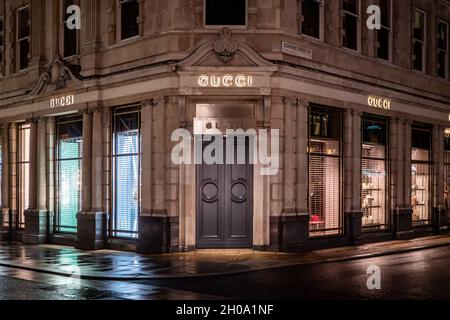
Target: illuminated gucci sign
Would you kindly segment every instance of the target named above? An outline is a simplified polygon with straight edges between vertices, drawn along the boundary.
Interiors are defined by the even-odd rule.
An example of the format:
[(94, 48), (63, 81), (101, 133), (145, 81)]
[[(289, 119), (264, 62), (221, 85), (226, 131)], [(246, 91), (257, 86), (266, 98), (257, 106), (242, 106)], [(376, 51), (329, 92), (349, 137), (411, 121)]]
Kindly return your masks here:
[(391, 110), (391, 100), (377, 97), (373, 96), (369, 96), (368, 99), (368, 105), (372, 107), (387, 110)]
[(248, 87), (252, 87), (253, 83), (253, 77), (244, 75), (202, 75), (198, 77), (198, 85), (201, 87), (211, 87), (215, 88), (224, 87), (236, 87), (241, 88)]
[(73, 95), (69, 95), (64, 97), (54, 98), (50, 99), (49, 104), (51, 109), (52, 108), (63, 107), (73, 105), (74, 103), (74, 97)]

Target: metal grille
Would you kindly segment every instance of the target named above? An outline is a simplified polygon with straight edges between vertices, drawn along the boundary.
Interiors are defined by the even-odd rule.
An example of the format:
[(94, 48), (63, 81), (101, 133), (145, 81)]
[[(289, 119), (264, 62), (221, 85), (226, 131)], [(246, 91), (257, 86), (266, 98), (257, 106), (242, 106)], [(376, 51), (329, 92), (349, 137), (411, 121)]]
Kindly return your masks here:
[(342, 230), (341, 207), (341, 182), (340, 169), (341, 165), (340, 154), (340, 142), (331, 140), (321, 139), (310, 139), (309, 148), (309, 211), (311, 216), (310, 225), (310, 236), (315, 237), (339, 234)]
[(75, 233), (77, 228), (77, 222), (76, 215), (81, 209), (81, 186), (82, 164), (82, 143), (83, 145), (82, 132), (83, 128), (82, 117), (77, 116), (69, 118), (59, 118), (57, 121), (57, 144), (56, 157), (57, 179), (57, 187), (55, 227), (55, 232), (70, 233)]
[(25, 221), (24, 212), (29, 206), (29, 169), (30, 153), (29, 155), (30, 147), (30, 124), (20, 124), (18, 127), (18, 159), (17, 163), (18, 169), (18, 181), (17, 186), (18, 194), (17, 201), (18, 199), (17, 211), (15, 219), (15, 227), (18, 229), (25, 229)]
[(411, 203), (413, 210), (413, 225), (416, 226), (426, 225), (431, 223), (430, 206), (431, 208), (431, 174), (430, 151), (428, 150), (413, 148), (412, 151), (412, 157), (411, 184), (412, 182), (411, 191)]
[(386, 191), (387, 189), (387, 172), (386, 167), (387, 163), (386, 154), (386, 148), (384, 145), (368, 144), (363, 144), (362, 153), (362, 202), (363, 214), (362, 225), (365, 231), (386, 229), (388, 224), (387, 213)]
[(112, 176), (112, 201), (113, 213), (110, 228), (110, 234), (112, 237), (125, 238), (138, 238), (138, 219), (140, 210), (141, 196), (141, 137), (140, 114), (140, 106), (129, 107), (115, 108), (113, 115), (113, 131)]

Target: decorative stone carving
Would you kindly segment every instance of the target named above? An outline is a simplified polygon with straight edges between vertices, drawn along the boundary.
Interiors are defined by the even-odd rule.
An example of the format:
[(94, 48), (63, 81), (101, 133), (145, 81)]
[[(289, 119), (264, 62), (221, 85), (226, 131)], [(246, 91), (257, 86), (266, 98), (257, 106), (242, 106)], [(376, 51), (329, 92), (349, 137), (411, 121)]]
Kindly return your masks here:
[(82, 81), (81, 77), (79, 74), (80, 70), (79, 66), (73, 66), (66, 63), (62, 57), (58, 54), (56, 54), (53, 59), (51, 63), (47, 65), (36, 86), (30, 94), (35, 95), (39, 94), (44, 91), (53, 91), (60, 90), (66, 88), (68, 81), (72, 80), (79, 83)]
[(230, 30), (227, 28), (223, 28), (220, 34), (222, 38), (214, 42), (214, 50), (219, 58), (220, 59), (225, 63), (226, 63), (233, 59), (237, 51), (238, 47), (238, 43), (235, 41), (231, 39), (232, 34)]

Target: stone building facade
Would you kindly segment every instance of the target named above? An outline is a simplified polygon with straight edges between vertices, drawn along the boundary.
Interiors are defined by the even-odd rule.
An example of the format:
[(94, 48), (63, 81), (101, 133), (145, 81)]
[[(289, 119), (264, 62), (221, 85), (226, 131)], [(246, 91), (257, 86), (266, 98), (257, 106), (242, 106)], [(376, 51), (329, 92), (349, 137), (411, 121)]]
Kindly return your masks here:
[[(406, 0), (400, 1), (361, 0), (315, 1), (275, 0), (239, 0), (231, 14), (226, 1), (190, 0), (68, 0), (0, 0), (0, 36), (1, 203), (0, 238), (31, 244), (48, 243), (71, 245), (87, 250), (114, 248), (150, 253), (194, 250), (198, 248), (252, 248), (256, 250), (299, 251), (320, 247), (337, 246), (447, 232), (450, 162), (448, 136), (450, 101), (449, 1)], [(276, 175), (260, 175), (262, 165), (209, 166), (192, 164), (175, 165), (172, 159), (172, 134), (179, 128), (199, 137), (211, 128), (234, 129), (280, 130), (280, 164)], [(370, 30), (366, 24), (366, 9), (375, 3), (382, 9), (381, 30)], [(66, 27), (77, 11), (65, 12), (72, 4), (82, 9), (80, 30)]]

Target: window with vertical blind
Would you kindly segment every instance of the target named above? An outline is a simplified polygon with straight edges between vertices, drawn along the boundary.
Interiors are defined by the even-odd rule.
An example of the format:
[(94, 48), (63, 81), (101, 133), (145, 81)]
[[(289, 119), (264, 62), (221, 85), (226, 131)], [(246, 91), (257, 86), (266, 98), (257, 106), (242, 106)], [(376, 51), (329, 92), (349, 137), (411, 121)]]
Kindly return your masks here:
[(416, 125), (412, 127), (412, 142), (411, 185), (411, 203), (413, 210), (413, 225), (416, 226), (426, 225), (431, 223), (431, 194), (432, 172), (431, 149), (431, 128), (426, 126)]
[(138, 219), (140, 211), (141, 199), (141, 127), (140, 106), (127, 106), (113, 109), (113, 116), (112, 173), (112, 210), (113, 212), (110, 223), (110, 234), (112, 237), (125, 238), (138, 238)]
[(309, 212), (311, 217), (310, 222), (310, 237), (316, 237), (334, 235), (342, 233), (342, 229), (341, 172), (342, 159), (341, 146), (341, 127), (342, 117), (341, 112), (333, 109), (318, 107), (311, 107), (310, 112), (310, 132), (308, 152), (309, 156)]
[(15, 227), (18, 229), (25, 229), (25, 224), (24, 212), (29, 206), (29, 171), (30, 153), (29, 155), (30, 147), (30, 124), (24, 124), (18, 124), (18, 137), (17, 160), (17, 211), (15, 219)]
[(387, 152), (387, 139), (388, 123), (386, 118), (368, 115), (364, 115), (363, 120), (362, 168), (362, 207), (363, 211), (362, 226), (364, 231), (369, 231), (384, 230), (388, 228), (389, 224), (387, 198), (388, 191), (387, 170), (388, 161)]
[(76, 215), (81, 209), (81, 187), (82, 165), (82, 148), (83, 142), (82, 138), (83, 124), (83, 119), (78, 115), (73, 117), (63, 117), (57, 119), (57, 134), (56, 159), (56, 167), (57, 173), (56, 186), (57, 190), (56, 195), (56, 204), (55, 231), (65, 233), (75, 233), (77, 230), (77, 220)]

